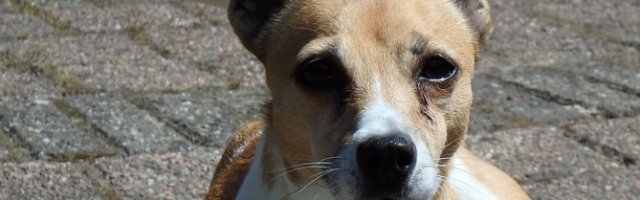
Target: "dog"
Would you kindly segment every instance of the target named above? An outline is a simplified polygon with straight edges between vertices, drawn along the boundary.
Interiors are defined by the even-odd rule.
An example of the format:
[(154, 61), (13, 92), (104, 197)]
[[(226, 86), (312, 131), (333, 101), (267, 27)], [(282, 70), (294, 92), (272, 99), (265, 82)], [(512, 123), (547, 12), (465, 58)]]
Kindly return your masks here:
[(249, 124), (231, 138), (214, 174), (206, 199), (368, 199), (381, 200), (408, 199), (530, 199), (519, 184), (503, 172), (473, 155), (461, 145), (467, 132), (472, 98), (471, 82), (479, 52), (493, 30), (489, 4), (485, 0), (231, 0), (228, 10), (228, 18), (241, 43), (264, 64), (271, 98), (265, 106), (264, 120)]

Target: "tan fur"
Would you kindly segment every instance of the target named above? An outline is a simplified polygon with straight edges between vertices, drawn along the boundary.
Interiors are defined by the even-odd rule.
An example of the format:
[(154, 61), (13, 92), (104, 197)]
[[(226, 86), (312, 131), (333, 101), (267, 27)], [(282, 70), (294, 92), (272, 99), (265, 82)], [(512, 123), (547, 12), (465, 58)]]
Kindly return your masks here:
[[(461, 0), (405, 0), (401, 2), (384, 0), (308, 0), (286, 1), (286, 6), (278, 7), (266, 22), (244, 23), (256, 19), (242, 18), (244, 12), (234, 12), (234, 4), (242, 0), (233, 0), (231, 4), (229, 16), (235, 31), (240, 37), (244, 45), (260, 59), (265, 66), (268, 86), (272, 94), (272, 99), (268, 106), (268, 133), (263, 123), (253, 124), (244, 129), (233, 138), (226, 150), (212, 182), (207, 199), (232, 199), (236, 194), (249, 168), (259, 134), (263, 132), (266, 142), (262, 167), (265, 172), (335, 156), (349, 140), (360, 113), (380, 97), (402, 116), (404, 121), (419, 133), (425, 146), (440, 165), (440, 173), (446, 175), (450, 164), (444, 159), (457, 155), (473, 158), (464, 161), (477, 179), (501, 199), (524, 199), (528, 198), (517, 183), (498, 169), (478, 159), (460, 147), (467, 129), (472, 98), (471, 85), (475, 62), (480, 48), (492, 30), (492, 24), (486, 0), (480, 0), (481, 6)], [(292, 78), (297, 65), (308, 58), (326, 52), (330, 47), (340, 60), (351, 81), (352, 88), (344, 101), (332, 94), (318, 94), (301, 89)], [(459, 73), (455, 82), (445, 86), (426, 86), (416, 85), (412, 74), (422, 59), (431, 55), (446, 55), (459, 65)], [(296, 184), (307, 183), (319, 169), (300, 169), (283, 176)], [(458, 199), (445, 180), (435, 199)], [(337, 113), (336, 105), (342, 103), (344, 109)], [(276, 178), (266, 173), (266, 179)], [(255, 25), (262, 28), (254, 28), (248, 25)]]

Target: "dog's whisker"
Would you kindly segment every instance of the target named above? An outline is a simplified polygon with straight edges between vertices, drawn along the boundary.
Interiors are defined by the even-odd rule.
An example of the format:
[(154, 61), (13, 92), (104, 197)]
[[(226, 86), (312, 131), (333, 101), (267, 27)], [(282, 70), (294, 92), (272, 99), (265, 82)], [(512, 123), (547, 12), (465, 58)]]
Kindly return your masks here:
[(447, 180), (456, 181), (465, 185), (469, 188), (473, 189), (476, 192), (481, 193), (481, 190), (477, 188), (474, 184), (470, 184), (458, 179), (451, 177), (447, 177), (446, 176)]
[(314, 176), (316, 177), (303, 186), (284, 196), (282, 199), (285, 199), (294, 194), (302, 191), (315, 182), (324, 176), (328, 174), (339, 170), (339, 168), (330, 168), (332, 169), (325, 170), (316, 174), (315, 174), (310, 177), (314, 177)]
[(295, 171), (306, 169), (326, 169), (324, 170), (331, 168), (328, 166), (303, 166), (305, 167), (300, 167), (288, 170), (277, 175), (273, 177), (271, 181), (269, 182), (271, 183), (275, 182), (278, 178), (282, 177), (291, 173)]
[(311, 162), (309, 163), (304, 163), (291, 166), (285, 168), (277, 169), (270, 172), (272, 173), (286, 171), (300, 167), (311, 166), (321, 166), (333, 164), (330, 162)]

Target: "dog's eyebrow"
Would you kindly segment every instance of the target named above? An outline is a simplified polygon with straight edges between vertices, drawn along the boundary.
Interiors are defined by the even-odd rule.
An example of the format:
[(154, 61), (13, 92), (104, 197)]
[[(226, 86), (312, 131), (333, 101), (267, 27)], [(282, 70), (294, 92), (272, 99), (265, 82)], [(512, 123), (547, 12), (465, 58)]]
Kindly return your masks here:
[(338, 48), (338, 44), (336, 40), (331, 40), (329, 41), (322, 42), (318, 45), (315, 45), (315, 47), (304, 50), (300, 53), (300, 58), (301, 58), (300, 62), (304, 62), (302, 61), (305, 60), (310, 57), (325, 56), (330, 56), (328, 55), (339, 57), (340, 53), (340, 48)]
[(416, 32), (415, 31), (412, 35), (412, 40), (414, 40), (413, 46), (411, 48), (411, 52), (416, 55), (418, 55), (422, 54), (427, 46), (428, 42), (428, 40), (420, 34)]

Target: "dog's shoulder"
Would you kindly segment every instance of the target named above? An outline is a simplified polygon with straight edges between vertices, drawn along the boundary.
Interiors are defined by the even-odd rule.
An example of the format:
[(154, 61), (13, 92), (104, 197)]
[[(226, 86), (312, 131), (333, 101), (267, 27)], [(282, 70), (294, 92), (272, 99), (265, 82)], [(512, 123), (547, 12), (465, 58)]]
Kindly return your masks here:
[(259, 121), (247, 125), (230, 139), (226, 149), (221, 158), (216, 169), (213, 179), (206, 197), (207, 200), (222, 199), (233, 199), (238, 191), (249, 169), (261, 133), (265, 126), (265, 122)]

